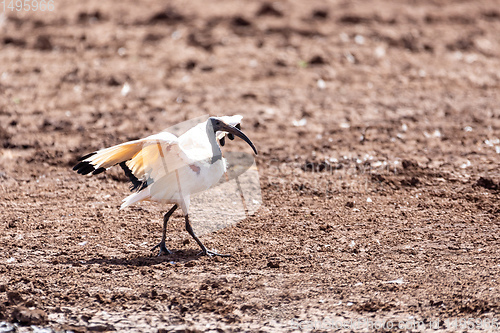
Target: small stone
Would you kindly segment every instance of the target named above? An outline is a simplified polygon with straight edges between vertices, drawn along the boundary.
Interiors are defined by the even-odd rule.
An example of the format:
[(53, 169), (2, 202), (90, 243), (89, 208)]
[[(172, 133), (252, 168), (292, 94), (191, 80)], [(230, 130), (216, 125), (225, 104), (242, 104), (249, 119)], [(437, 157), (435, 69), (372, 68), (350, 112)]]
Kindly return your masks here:
[(267, 263), (267, 267), (272, 268), (279, 268), (280, 266), (279, 262), (277, 261), (270, 261)]
[(14, 321), (18, 322), (22, 325), (39, 325), (44, 324), (47, 320), (47, 314), (43, 310), (37, 309), (31, 310), (23, 306), (19, 306), (13, 310), (12, 315)]
[(187, 267), (193, 267), (197, 264), (196, 263), (195, 261), (189, 261), (185, 263), (184, 266)]
[(16, 305), (23, 302), (24, 300), (20, 293), (17, 291), (9, 291), (8, 293), (7, 291), (7, 296), (9, 304), (14, 305)]

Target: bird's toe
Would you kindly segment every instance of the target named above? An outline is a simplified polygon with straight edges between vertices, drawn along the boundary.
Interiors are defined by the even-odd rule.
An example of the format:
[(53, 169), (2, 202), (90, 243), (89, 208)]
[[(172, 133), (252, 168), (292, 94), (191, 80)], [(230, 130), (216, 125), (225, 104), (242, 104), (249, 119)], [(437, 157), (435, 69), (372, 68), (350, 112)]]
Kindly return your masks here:
[(171, 254), (172, 252), (166, 248), (166, 246), (164, 242), (161, 242), (155, 246), (150, 250), (153, 251), (154, 251), (159, 248), (159, 251), (158, 256), (167, 255)]
[(203, 250), (198, 253), (198, 257), (200, 255), (206, 255), (210, 257), (216, 256), (223, 257), (230, 257), (230, 255), (228, 254), (221, 254), (214, 251), (207, 250)]

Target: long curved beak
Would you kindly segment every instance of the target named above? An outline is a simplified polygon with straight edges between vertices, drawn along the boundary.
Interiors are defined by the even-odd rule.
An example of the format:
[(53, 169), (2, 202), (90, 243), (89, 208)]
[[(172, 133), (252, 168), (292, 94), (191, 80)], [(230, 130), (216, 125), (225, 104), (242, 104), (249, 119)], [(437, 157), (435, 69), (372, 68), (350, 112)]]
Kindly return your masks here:
[(254, 145), (250, 139), (241, 131), (237, 128), (231, 125), (223, 123), (224, 124), (221, 124), (217, 130), (222, 131), (224, 131), (239, 137), (249, 144), (250, 146), (253, 150), (256, 155), (258, 154), (256, 147)]

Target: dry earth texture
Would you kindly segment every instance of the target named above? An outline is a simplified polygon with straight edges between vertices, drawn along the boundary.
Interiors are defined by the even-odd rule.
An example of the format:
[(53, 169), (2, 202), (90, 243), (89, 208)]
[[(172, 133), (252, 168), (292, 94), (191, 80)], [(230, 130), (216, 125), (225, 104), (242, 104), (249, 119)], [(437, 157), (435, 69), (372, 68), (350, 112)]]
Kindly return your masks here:
[[(432, 319), (440, 319), (438, 329), (456, 331), (446, 319), (475, 318), (474, 330), (487, 320), (500, 320), (500, 171), (500, 7), (498, 1), (390, 0), (345, 1), (96, 1), (56, 0), (54, 11), (2, 11), (0, 18), (0, 318), (5, 329), (32, 330), (31, 324), (55, 330), (90, 331), (124, 330), (131, 331), (281, 331), (314, 328), (309, 320), (420, 320), (428, 330)], [(118, 207), (129, 191), (126, 177), (117, 169), (92, 177), (83, 177), (70, 170), (79, 157), (94, 150), (156, 133), (181, 121), (204, 115), (244, 115), (242, 127), (261, 153), (256, 157), (263, 203), (256, 213), (226, 228), (201, 236), (207, 247), (233, 256), (229, 258), (197, 257), (198, 247), (184, 229), (181, 212), (174, 213), (166, 242), (175, 254), (156, 258), (149, 249), (160, 240), (162, 215), (169, 207), (145, 203), (120, 211)], [(251, 152), (241, 140), (229, 141), (223, 150)]]

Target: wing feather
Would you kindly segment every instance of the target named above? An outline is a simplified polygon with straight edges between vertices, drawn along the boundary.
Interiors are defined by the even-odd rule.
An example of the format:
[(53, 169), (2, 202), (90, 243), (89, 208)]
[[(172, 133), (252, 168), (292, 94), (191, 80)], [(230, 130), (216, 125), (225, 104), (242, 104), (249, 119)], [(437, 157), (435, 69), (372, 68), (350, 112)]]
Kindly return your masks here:
[[(118, 164), (120, 164), (133, 183), (133, 188), (143, 188), (148, 185), (147, 182), (156, 180), (168, 173), (185, 165), (187, 158), (178, 145), (178, 140), (176, 136), (167, 132), (163, 132), (143, 139), (128, 142), (115, 146), (103, 149), (85, 156), (80, 159), (81, 160), (73, 169), (81, 174), (86, 174), (90, 173), (97, 174), (102, 172)], [(144, 185), (138, 186), (138, 182)]]

